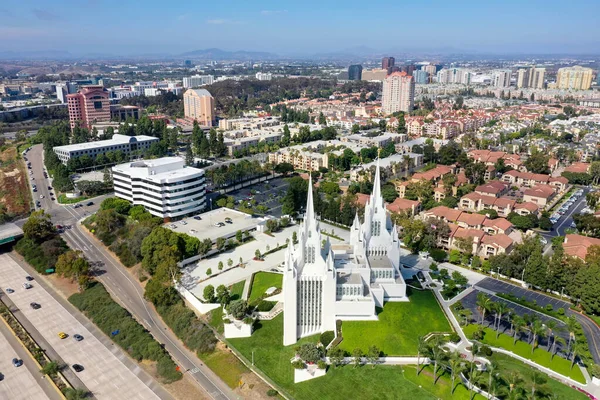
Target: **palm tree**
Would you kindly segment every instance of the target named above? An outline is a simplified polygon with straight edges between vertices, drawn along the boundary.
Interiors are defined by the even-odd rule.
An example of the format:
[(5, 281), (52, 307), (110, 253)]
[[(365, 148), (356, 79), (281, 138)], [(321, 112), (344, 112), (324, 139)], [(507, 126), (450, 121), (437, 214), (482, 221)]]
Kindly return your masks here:
[(546, 333), (546, 329), (544, 325), (538, 320), (536, 320), (532, 322), (530, 329), (531, 333), (533, 337), (532, 343), (532, 354), (534, 350), (534, 349), (537, 345), (538, 339), (544, 337)]
[(574, 365), (575, 361), (577, 357), (581, 352), (585, 350), (585, 347), (580, 343), (575, 341), (572, 347), (572, 349), (571, 353), (572, 359), (570, 369), (572, 369)]
[(443, 349), (439, 346), (438, 345), (434, 345), (431, 349), (431, 358), (434, 362), (434, 386), (437, 382), (437, 374), (438, 364), (440, 364), (444, 359), (445, 353)]
[(464, 370), (464, 363), (460, 357), (460, 354), (455, 350), (450, 356), (448, 361), (448, 365), (450, 369), (451, 377), (451, 394), (453, 394), (455, 389), (455, 380), (458, 375)]
[(504, 378), (505, 381), (508, 385), (510, 393), (511, 392), (512, 392), (519, 389), (519, 385), (524, 382), (523, 381), (523, 380), (520, 373), (515, 371), (510, 371), (508, 375)]
[(426, 342), (425, 341), (423, 336), (419, 336), (418, 339), (417, 347), (418, 351), (417, 360), (417, 376), (420, 372), (420, 359), (421, 355), (427, 353), (429, 349)]
[(551, 340), (554, 339), (554, 333), (559, 329), (556, 321), (551, 319), (546, 322), (546, 327), (548, 340), (547, 349), (550, 353), (551, 349)]
[(475, 369), (474, 371), (473, 369), (469, 376), (470, 388), (470, 399), (473, 399), (475, 393), (474, 392), (474, 387), (480, 382), (483, 377), (483, 373), (480, 369)]
[(498, 316), (497, 329), (496, 337), (497, 339), (500, 333), (500, 325), (502, 317), (502, 316), (509, 312), (510, 308), (509, 307), (506, 303), (502, 302), (497, 302), (496, 305), (495, 310)]
[(525, 320), (521, 317), (517, 315), (516, 315), (512, 318), (513, 334), (513, 347), (516, 343), (517, 339), (517, 335), (521, 332), (522, 332), (526, 324)]
[(557, 351), (557, 343), (561, 345), (561, 347), (565, 345), (566, 343), (566, 342), (562, 337), (558, 336), (556, 336), (553, 341), (552, 349), (551, 354), (551, 359), (553, 358)]
[(546, 383), (546, 378), (544, 374), (536, 370), (533, 370), (530, 376), (530, 381), (529, 385), (531, 389), (531, 398), (535, 399), (535, 395), (536, 391), (540, 389), (541, 386), (545, 383)]
[[(490, 389), (492, 385), (492, 382), (495, 378), (495, 372), (496, 372), (498, 368), (498, 364), (496, 362), (492, 361), (486, 367), (486, 369), (488, 373), (488, 394), (491, 396)], [(490, 398), (492, 398), (491, 397), (487, 397)]]
[(492, 306), (492, 302), (488, 296), (481, 292), (480, 291), (477, 295), (477, 301), (476, 303), (478, 308), (482, 315), (481, 324), (483, 325), (484, 320), (486, 311), (490, 310), (491, 306)]
[(573, 316), (571, 316), (567, 318), (566, 326), (569, 333), (569, 338), (567, 346), (568, 356), (570, 355), (572, 342), (575, 341), (575, 332), (578, 324), (576, 320)]
[(470, 309), (466, 308), (459, 312), (460, 314), (464, 319), (464, 325), (467, 325), (470, 320), (471, 315), (472, 317), (472, 312)]

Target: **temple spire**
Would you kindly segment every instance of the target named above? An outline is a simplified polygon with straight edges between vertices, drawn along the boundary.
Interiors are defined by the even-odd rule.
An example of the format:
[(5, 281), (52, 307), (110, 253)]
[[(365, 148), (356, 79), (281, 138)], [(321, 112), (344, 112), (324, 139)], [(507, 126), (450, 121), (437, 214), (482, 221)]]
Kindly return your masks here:
[(309, 178), (308, 189), (307, 202), (305, 216), (305, 226), (309, 226), (316, 227), (316, 223), (314, 211), (313, 198), (313, 193), (312, 176), (309, 171)]
[(372, 202), (376, 202), (380, 201), (381, 197), (380, 166), (380, 160), (378, 157), (377, 161), (375, 175), (373, 183)]

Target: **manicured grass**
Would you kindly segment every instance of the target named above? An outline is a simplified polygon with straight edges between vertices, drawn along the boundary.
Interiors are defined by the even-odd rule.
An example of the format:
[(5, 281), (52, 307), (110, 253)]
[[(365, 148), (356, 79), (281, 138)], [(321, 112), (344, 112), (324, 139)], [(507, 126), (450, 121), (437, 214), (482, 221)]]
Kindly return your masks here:
[(215, 349), (214, 353), (200, 355), (201, 358), (209, 368), (219, 376), (229, 387), (233, 389), (237, 388), (243, 374), (250, 372), (248, 368), (238, 360), (238, 358), (227, 350)]
[(342, 326), (342, 332), (343, 340), (339, 346), (351, 354), (355, 348), (359, 348), (366, 354), (370, 345), (376, 345), (385, 355), (392, 356), (417, 355), (418, 338), (432, 332), (453, 332), (451, 327), (432, 292), (426, 291), (409, 290), (409, 302), (389, 302), (385, 304), (383, 309), (378, 315), (380, 321), (343, 321)]
[(254, 275), (252, 286), (250, 290), (248, 302), (251, 303), (256, 300), (257, 300), (271, 287), (282, 288), (282, 274), (263, 272), (259, 272)]
[[(500, 368), (501, 375), (503, 375), (510, 371), (516, 371), (524, 381), (524, 387), (528, 388), (531, 378), (530, 379), (532, 368), (526, 364), (509, 356), (503, 354), (495, 353), (489, 358), (492, 360), (497, 362)], [(588, 400), (587, 396), (580, 392), (558, 381), (549, 377), (546, 385), (550, 393), (555, 394), (557, 399), (584, 400)]]
[[(414, 367), (388, 366), (379, 365), (374, 368), (367, 366), (354, 368), (350, 365), (328, 369), (326, 376), (309, 381), (296, 384), (293, 383), (294, 371), (290, 363), (295, 347), (307, 342), (317, 343), (319, 335), (301, 339), (296, 345), (284, 347), (282, 343), (283, 337), (283, 314), (270, 321), (259, 321), (255, 331), (250, 338), (228, 339), (229, 344), (250, 360), (254, 351), (254, 364), (293, 398), (299, 400), (345, 400), (349, 399), (376, 400), (409, 399), (413, 400), (447, 398), (452, 398), (449, 394), (449, 379), (445, 376), (438, 380), (437, 385), (433, 385), (432, 373), (425, 371), (417, 378)], [(459, 384), (452, 399), (468, 400), (468, 392)]]
[[(537, 347), (532, 354), (531, 349), (531, 345), (519, 340), (513, 346), (513, 338), (503, 333), (496, 340), (496, 332), (489, 328), (484, 328), (485, 335), (481, 342), (492, 346), (502, 348), (511, 351), (520, 356), (535, 362), (540, 365), (551, 369), (556, 372), (582, 383), (586, 383), (581, 370), (575, 365), (571, 370), (571, 362), (559, 356), (555, 356), (552, 358), (550, 353), (544, 349)], [(477, 325), (472, 324), (463, 328), (464, 333), (470, 338), (477, 329)]]
[(91, 197), (82, 196), (75, 198), (69, 198), (64, 194), (60, 194), (58, 197), (58, 202), (61, 204), (75, 204), (86, 200), (90, 198)]
[(236, 300), (241, 299), (243, 293), (245, 282), (245, 280), (236, 283), (232, 285), (229, 289), (230, 289), (231, 300)]
[(223, 309), (222, 307), (218, 307), (207, 314), (208, 321), (209, 325), (216, 329), (220, 334), (223, 334), (224, 330), (223, 317)]

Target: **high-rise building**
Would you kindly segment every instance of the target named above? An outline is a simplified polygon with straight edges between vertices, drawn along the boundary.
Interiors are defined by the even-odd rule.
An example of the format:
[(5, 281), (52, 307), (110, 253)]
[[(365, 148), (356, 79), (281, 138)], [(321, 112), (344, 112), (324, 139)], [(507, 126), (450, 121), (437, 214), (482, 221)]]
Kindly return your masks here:
[(348, 69), (348, 79), (351, 80), (361, 80), (362, 76), (362, 65), (350, 65)]
[(186, 166), (184, 158), (176, 157), (165, 157), (157, 159), (136, 161), (117, 165), (112, 168), (113, 182), (116, 196), (129, 201), (135, 205), (142, 205), (153, 215), (166, 219), (176, 218), (200, 212), (206, 208), (206, 188), (204, 170)]
[(413, 71), (412, 76), (414, 77), (415, 83), (420, 84), (425, 84), (429, 83), (429, 73), (423, 70), (417, 70)]
[(350, 242), (332, 245), (320, 232), (320, 225), (313, 208), (312, 177), (309, 182), (305, 219), (297, 229), (298, 244), (290, 243), (285, 253), (283, 268), (283, 344), (287, 346), (295, 343), (300, 338), (335, 329), (336, 320), (377, 320), (377, 307), (382, 308), (386, 301), (408, 301), (405, 282), (402, 275), (400, 263), (400, 244), (396, 227), (391, 218), (381, 194), (380, 168), (377, 163), (372, 193), (366, 203), (363, 222), (356, 215), (350, 231)]
[(412, 75), (416, 68), (414, 64), (408, 64), (410, 65), (406, 65), (402, 66), (400, 70), (403, 72), (405, 72), (409, 75)]
[(559, 89), (588, 90), (591, 86), (593, 73), (593, 69), (579, 66), (560, 68), (557, 73), (556, 88)]
[(448, 69), (443, 69), (437, 72), (437, 82), (443, 84), (465, 84), (467, 85), (471, 83), (472, 73), (470, 70), (463, 69), (457, 68), (452, 68)]
[(382, 60), (382, 69), (384, 69), (388, 71), (388, 73), (391, 73), (392, 66), (393, 68), (395, 64), (395, 58), (393, 57), (384, 57)]
[(492, 82), (493, 86), (502, 88), (506, 88), (511, 86), (511, 81), (512, 71), (510, 70), (497, 70), (499, 71), (494, 71), (492, 78)]
[(437, 72), (437, 68), (436, 65), (432, 64), (430, 64), (428, 65), (422, 66), (421, 69), (422, 70), (428, 73), (430, 77), (434, 76)]
[(383, 84), (383, 90), (382, 107), (384, 114), (391, 114), (399, 111), (408, 112), (412, 111), (414, 104), (415, 81), (413, 77), (403, 72), (394, 72), (386, 77)]
[(187, 89), (190, 88), (213, 84), (214, 80), (214, 75), (196, 75), (189, 77), (183, 77), (183, 87)]
[(262, 81), (267, 81), (272, 79), (272, 75), (271, 73), (267, 73), (258, 72), (255, 76), (257, 80)]
[(527, 69), (519, 69), (517, 73), (517, 88), (527, 88), (542, 89), (544, 88), (545, 68), (537, 68), (533, 66)]
[(364, 70), (362, 74), (362, 80), (369, 81), (383, 81), (386, 77), (388, 73), (388, 71), (384, 69), (374, 69), (370, 70)]
[(213, 96), (205, 89), (189, 89), (183, 94), (184, 112), (185, 117), (195, 119), (201, 125), (211, 127), (214, 120), (215, 112), (215, 104)]
[(82, 86), (80, 90), (76, 93), (67, 95), (67, 100), (71, 130), (79, 123), (81, 127), (91, 128), (92, 123), (101, 122), (107, 122), (111, 120), (109, 93), (104, 87), (97, 85), (90, 85), (86, 86)]

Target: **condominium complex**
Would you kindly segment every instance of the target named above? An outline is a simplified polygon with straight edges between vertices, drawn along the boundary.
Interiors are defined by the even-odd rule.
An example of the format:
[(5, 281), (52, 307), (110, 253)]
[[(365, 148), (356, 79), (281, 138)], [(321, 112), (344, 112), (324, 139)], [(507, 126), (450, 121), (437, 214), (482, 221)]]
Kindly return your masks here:
[(425, 84), (429, 83), (429, 73), (423, 70), (414, 70), (412, 74), (416, 83), (419, 84)]
[(209, 85), (213, 84), (214, 80), (214, 75), (196, 75), (192, 76), (183, 78), (183, 87), (187, 89), (201, 86), (205, 85)]
[(492, 76), (492, 82), (493, 86), (503, 88), (507, 88), (511, 86), (511, 81), (512, 71), (510, 70), (500, 70), (498, 71), (494, 71), (493, 75)]
[(437, 74), (437, 82), (444, 84), (453, 84), (457, 83), (462, 84), (471, 84), (472, 72), (469, 70), (457, 68), (452, 68), (450, 69), (444, 69), (440, 70)]
[(348, 79), (351, 80), (361, 80), (362, 74), (362, 65), (350, 65), (348, 69)]
[(593, 69), (579, 66), (574, 66), (572, 67), (560, 68), (557, 73), (556, 89), (558, 89), (588, 90), (591, 86), (593, 73)]
[(134, 136), (129, 136), (118, 134), (114, 134), (112, 138), (108, 140), (96, 141), (54, 147), (53, 150), (64, 165), (71, 159), (86, 155), (91, 158), (95, 158), (100, 154), (105, 155), (109, 152), (121, 151), (129, 158), (136, 155), (141, 155), (150, 148), (151, 144), (159, 141), (159, 138), (144, 135)]
[(391, 73), (391, 71), (395, 64), (395, 58), (393, 57), (384, 57), (382, 60), (382, 66), (381, 68)]
[(95, 85), (82, 86), (80, 90), (76, 93), (66, 95), (69, 114), (70, 125), (72, 130), (78, 123), (83, 127), (90, 128), (93, 122), (105, 122), (111, 120), (109, 96), (108, 92), (103, 86)]
[(153, 160), (143, 160), (117, 165), (112, 168), (115, 196), (129, 201), (136, 205), (142, 205), (153, 215), (166, 219), (176, 218), (202, 211), (206, 206), (206, 188), (204, 170), (185, 166), (185, 160), (179, 157), (167, 157)]
[(517, 73), (517, 88), (527, 88), (542, 89), (544, 88), (545, 68), (538, 68), (534, 66), (527, 69), (519, 69)]
[(388, 73), (387, 69), (372, 69), (370, 70), (364, 70), (362, 73), (362, 80), (367, 81), (382, 81), (387, 77)]
[(436, 75), (437, 69), (436, 65), (432, 64), (428, 64), (430, 65), (425, 65), (421, 67), (421, 71), (422, 70), (428, 73), (430, 77), (434, 77), (432, 76)]
[(215, 114), (215, 104), (214, 99), (208, 91), (204, 89), (188, 89), (184, 94), (183, 98), (184, 106), (184, 114), (186, 118), (195, 119), (201, 125), (211, 127), (214, 120)]
[(413, 77), (403, 72), (394, 72), (385, 79), (383, 85), (382, 109), (384, 114), (391, 114), (399, 111), (410, 112), (414, 106), (414, 102), (415, 82)]
[(272, 80), (272, 75), (273, 74), (269, 73), (258, 72), (257, 74), (256, 72), (255, 78), (260, 81), (268, 81)]

